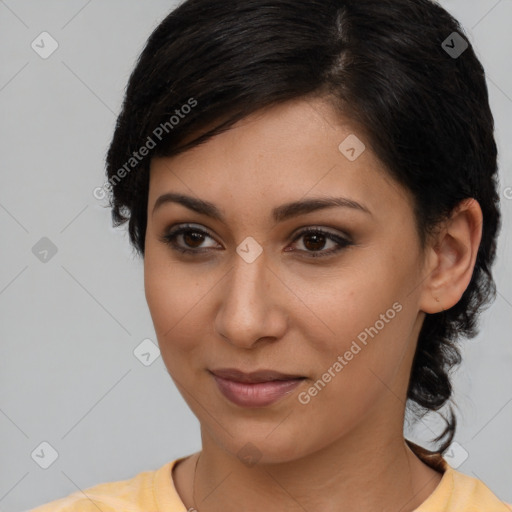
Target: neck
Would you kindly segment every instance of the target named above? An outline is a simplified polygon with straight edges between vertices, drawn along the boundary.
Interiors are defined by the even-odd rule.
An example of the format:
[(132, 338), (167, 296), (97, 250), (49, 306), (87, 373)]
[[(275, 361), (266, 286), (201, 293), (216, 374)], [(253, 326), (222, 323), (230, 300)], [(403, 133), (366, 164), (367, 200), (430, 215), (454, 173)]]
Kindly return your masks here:
[(248, 512), (275, 509), (277, 504), (281, 512), (297, 512), (321, 510), (325, 512), (340, 512), (358, 510), (378, 510), (384, 512), (412, 512), (437, 488), (442, 475), (422, 462), (408, 447), (402, 435), (376, 438), (369, 438), (360, 432), (301, 458), (285, 462), (247, 466), (238, 457), (223, 450), (202, 430), (203, 448), (195, 477), (195, 499), (194, 506), (198, 512), (216, 512), (242, 509)]

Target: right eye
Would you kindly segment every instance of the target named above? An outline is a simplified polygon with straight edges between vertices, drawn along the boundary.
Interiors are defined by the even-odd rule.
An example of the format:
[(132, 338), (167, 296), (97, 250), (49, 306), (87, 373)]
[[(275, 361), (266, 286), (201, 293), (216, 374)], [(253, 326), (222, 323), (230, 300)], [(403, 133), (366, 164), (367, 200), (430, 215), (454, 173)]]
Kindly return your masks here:
[[(205, 237), (213, 239), (213, 237), (203, 230), (187, 224), (178, 226), (165, 234), (160, 239), (161, 241), (171, 247), (171, 249), (178, 251), (178, 252), (191, 254), (196, 253), (204, 253), (206, 248), (202, 248), (198, 247), (204, 242)], [(186, 245), (181, 245), (177, 243), (181, 240)]]

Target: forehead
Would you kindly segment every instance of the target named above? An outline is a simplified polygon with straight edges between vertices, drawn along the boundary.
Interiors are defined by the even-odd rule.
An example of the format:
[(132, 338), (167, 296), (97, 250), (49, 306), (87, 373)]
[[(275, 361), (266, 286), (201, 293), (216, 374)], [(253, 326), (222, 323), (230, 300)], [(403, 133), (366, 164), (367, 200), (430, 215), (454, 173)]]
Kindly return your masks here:
[(148, 208), (152, 207), (160, 195), (167, 192), (174, 192), (197, 196), (220, 205), (223, 210), (236, 209), (242, 215), (248, 211), (254, 214), (265, 204), (268, 215), (268, 206), (309, 197), (343, 196), (366, 205), (373, 210), (402, 201), (404, 208), (410, 207), (408, 195), (388, 174), (369, 146), (365, 136), (346, 119), (335, 113), (325, 101), (320, 99), (296, 100), (261, 110), (237, 123), (231, 129), (210, 139), (205, 143), (177, 156), (153, 159), (150, 168), (150, 186)]

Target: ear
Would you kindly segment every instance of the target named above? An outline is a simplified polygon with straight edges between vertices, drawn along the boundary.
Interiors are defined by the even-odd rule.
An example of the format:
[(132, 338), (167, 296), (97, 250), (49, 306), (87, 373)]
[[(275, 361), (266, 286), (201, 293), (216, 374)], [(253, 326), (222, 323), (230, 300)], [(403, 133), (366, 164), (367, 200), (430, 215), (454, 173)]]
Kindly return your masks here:
[(467, 288), (471, 279), (481, 239), (483, 216), (479, 203), (473, 198), (465, 199), (455, 207), (449, 220), (445, 221), (432, 243), (427, 249), (426, 265), (424, 270), (426, 277), (424, 281), (419, 306), (422, 311), (432, 314), (449, 309), (457, 303)]

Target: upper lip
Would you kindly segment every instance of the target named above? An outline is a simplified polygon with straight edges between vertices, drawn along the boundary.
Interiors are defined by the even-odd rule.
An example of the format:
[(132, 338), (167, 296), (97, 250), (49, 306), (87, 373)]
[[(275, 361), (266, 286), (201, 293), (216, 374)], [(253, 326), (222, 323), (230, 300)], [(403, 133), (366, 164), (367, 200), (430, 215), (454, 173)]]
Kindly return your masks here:
[(221, 369), (209, 370), (215, 375), (219, 377), (237, 382), (255, 383), (275, 381), (276, 380), (288, 380), (300, 378), (305, 378), (304, 376), (293, 374), (286, 374), (270, 370), (260, 370), (252, 372), (244, 372), (234, 368), (223, 368)]

